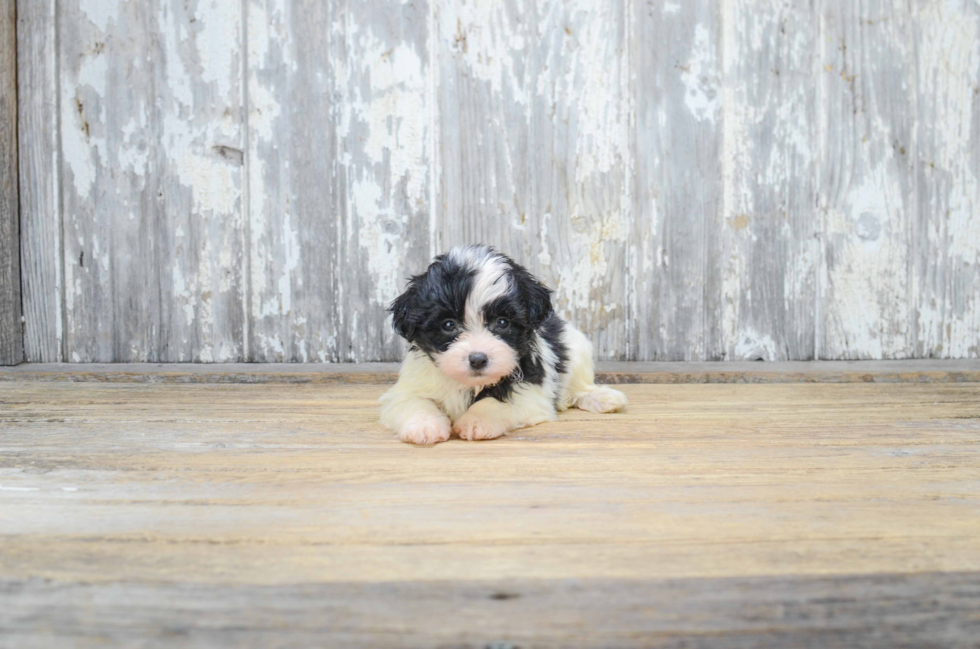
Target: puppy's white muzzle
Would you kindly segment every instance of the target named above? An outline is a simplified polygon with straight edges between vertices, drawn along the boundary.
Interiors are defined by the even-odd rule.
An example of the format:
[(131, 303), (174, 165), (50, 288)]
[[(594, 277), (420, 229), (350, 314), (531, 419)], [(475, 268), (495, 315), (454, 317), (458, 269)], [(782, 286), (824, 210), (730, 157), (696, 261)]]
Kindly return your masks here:
[(436, 356), (435, 364), (445, 375), (458, 382), (471, 387), (480, 387), (494, 384), (512, 373), (517, 366), (517, 353), (509, 345), (486, 330), (472, 332), (468, 331), (461, 334), (445, 352)]

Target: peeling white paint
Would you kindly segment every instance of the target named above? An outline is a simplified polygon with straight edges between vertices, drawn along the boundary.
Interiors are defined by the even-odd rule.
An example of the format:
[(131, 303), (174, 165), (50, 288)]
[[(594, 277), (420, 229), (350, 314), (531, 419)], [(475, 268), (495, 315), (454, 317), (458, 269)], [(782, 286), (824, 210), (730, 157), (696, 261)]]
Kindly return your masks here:
[(551, 266), (552, 258), (550, 251), (549, 227), (553, 215), (549, 212), (542, 215), (540, 224), (539, 237), (540, 251), (538, 255), (538, 261), (542, 267), (547, 268)]
[(920, 193), (928, 198), (928, 250), (934, 255), (942, 255), (947, 274), (943, 286), (927, 285), (920, 273), (915, 276), (915, 292), (918, 296), (918, 341), (925, 353), (948, 358), (980, 357), (980, 168), (975, 143), (979, 141), (980, 87), (980, 12), (970, 8), (961, 0), (932, 0), (919, 10), (921, 41), (917, 47), (919, 92), (926, 99), (921, 103), (928, 112), (920, 117), (926, 136), (921, 140), (925, 150), (923, 165), (927, 185)]
[[(107, 306), (115, 277), (126, 277), (125, 257), (116, 248), (143, 224), (146, 201), (170, 205), (174, 258), (163, 270), (174, 346), (182, 360), (218, 361), (236, 359), (241, 342), (229, 339), (227, 294), (250, 291), (251, 321), (266, 320), (254, 340), (260, 351), (281, 359), (318, 360), (369, 354), (387, 339), (377, 311), (400, 292), (408, 252), (448, 236), (435, 228), (462, 215), (438, 216), (443, 181), (440, 101), (451, 121), (456, 92), (474, 129), (460, 164), (477, 220), (497, 213), (523, 255), (555, 279), (556, 301), (586, 327), (641, 331), (625, 321), (650, 295), (623, 296), (616, 288), (627, 256), (631, 276), (686, 267), (662, 236), (684, 215), (660, 200), (672, 187), (640, 192), (650, 232), (635, 231), (632, 103), (634, 20), (660, 20), (688, 34), (677, 59), (662, 68), (678, 112), (669, 114), (666, 101), (643, 118), (667, 134), (677, 114), (689, 114), (699, 135), (711, 140), (721, 128), (721, 222), (701, 225), (720, 249), (703, 252), (721, 273), (719, 302), (702, 304), (708, 321), (720, 310), (722, 346), (731, 357), (780, 358), (786, 342), (752, 321), (754, 311), (799, 312), (797, 296), (819, 291), (816, 317), (831, 355), (886, 357), (907, 355), (913, 342), (932, 355), (980, 357), (980, 184), (976, 87), (980, 72), (980, 20), (976, 0), (928, 0), (911, 9), (901, 6), (887, 24), (853, 26), (862, 38), (845, 47), (840, 33), (815, 56), (812, 34), (782, 2), (722, 2), (720, 14), (696, 25), (690, 4), (664, 1), (658, 11), (635, 3), (436, 0), (414, 22), (396, 19), (399, 1), (370, 10), (354, 2), (320, 31), (341, 53), (305, 70), (295, 32), (297, 4), (283, 0), (249, 1), (250, 23), (242, 26), (241, 5), (199, 0), (183, 6), (155, 2), (145, 23), (159, 46), (117, 66), (128, 51), (132, 2), (77, 0), (83, 23), (61, 59), (60, 134), (66, 201), (64, 303), (69, 359), (93, 360), (92, 310)], [(347, 240), (336, 242), (351, 270), (335, 295), (308, 297), (301, 284), (313, 263), (332, 273), (334, 260), (304, 258), (300, 212), (292, 206), (308, 189), (296, 185), (298, 161), (283, 138), (305, 85), (316, 94), (328, 87), (338, 136), (336, 176), (322, 179), (341, 186), (344, 216), (325, 206), (323, 219), (343, 219)], [(820, 188), (819, 239), (752, 210), (780, 193), (789, 194), (829, 165), (836, 189)], [(783, 303), (750, 282), (767, 245), (788, 259), (771, 285)], [(819, 72), (820, 98), (839, 101), (815, 130), (808, 65)], [(649, 181), (658, 183), (701, 182), (694, 166)], [(138, 359), (149, 355), (142, 340), (118, 341)], [(917, 75), (885, 80), (893, 59)], [(242, 92), (247, 100), (250, 142), (242, 143)], [(667, 142), (645, 162), (671, 165)], [(757, 101), (769, 85), (778, 89), (780, 102)], [(429, 231), (418, 234), (415, 217), (428, 210)], [(152, 91), (134, 86), (162, 68)], [(459, 232), (500, 232), (470, 221)], [(246, 170), (234, 161), (238, 148), (245, 148)], [(659, 337), (681, 339), (689, 332), (661, 331)], [(348, 331), (325, 330), (326, 321), (343, 323)], [(923, 269), (934, 250), (938, 270)], [(245, 172), (251, 194), (243, 205)], [(84, 267), (71, 258), (84, 250)], [(918, 228), (920, 210), (930, 221)]]
[(120, 0), (77, 0), (79, 8), (98, 30), (105, 33), (111, 24), (118, 15)]
[(778, 351), (776, 342), (767, 334), (762, 334), (750, 327), (744, 327), (741, 331), (733, 350), (733, 356), (730, 360), (756, 360), (775, 361), (781, 358)]
[(101, 249), (97, 235), (93, 233), (92, 237), (91, 258), (92, 262), (96, 262), (100, 264), (104, 272), (108, 272), (110, 260), (108, 254)]
[[(518, 71), (525, 61), (526, 40), (520, 31), (508, 28), (511, 22), (510, 7), (500, 0), (480, 0), (476, 2), (448, 2), (440, 4), (439, 17), (440, 21), (439, 30), (454, 52), (464, 60), (467, 70), (477, 79), (488, 82), (493, 93), (498, 96), (505, 88), (516, 104), (527, 105), (528, 97)], [(522, 1), (513, 8), (519, 15), (527, 10)]]
[(556, 290), (560, 302), (564, 303), (570, 308), (581, 310), (591, 310), (603, 307), (607, 302), (607, 296), (603, 290), (606, 275), (610, 270), (610, 263), (621, 263), (619, 259), (613, 260), (609, 258), (610, 243), (626, 241), (626, 231), (620, 215), (609, 214), (594, 221), (574, 235), (575, 247), (578, 252), (570, 269), (561, 275)]
[(359, 248), (366, 255), (373, 282), (373, 294), (369, 296), (374, 305), (385, 307), (400, 293), (404, 278), (400, 272), (407, 242), (410, 213), (429, 204), (428, 134), (426, 119), (427, 75), (420, 55), (410, 42), (392, 43), (379, 37), (371, 25), (362, 25), (350, 37), (358, 56), (353, 69), (344, 74), (352, 89), (345, 110), (345, 127), (349, 132), (365, 133), (362, 151), (355, 150), (343, 162), (347, 170), (351, 234), (357, 240)]
[[(812, 205), (820, 143), (813, 105), (818, 94), (809, 80), (819, 74), (813, 51), (814, 31), (803, 28), (813, 16), (802, 6), (787, 12), (780, 2), (753, 3), (736, 1), (722, 3), (723, 119), (721, 125), (722, 207), (719, 221), (711, 226), (717, 247), (713, 252), (721, 275), (721, 299), (715, 304), (709, 299), (705, 305), (710, 317), (720, 316), (720, 345), (715, 352), (733, 360), (751, 355), (772, 360), (809, 357), (813, 352), (820, 249), (812, 234), (819, 231)], [(780, 344), (768, 345), (762, 336)], [(768, 66), (760, 66), (759, 61), (769, 61)]]
[(366, 251), (369, 261), (369, 267), (377, 271), (373, 299), (376, 304), (387, 304), (397, 296), (401, 289), (402, 278), (395, 273), (399, 259), (396, 246), (401, 228), (393, 235), (384, 233), (382, 218), (396, 219), (403, 229), (405, 219), (396, 217), (390, 209), (379, 210), (379, 205), (383, 203), (381, 188), (374, 180), (355, 180), (351, 186), (351, 200), (354, 214), (359, 216), (362, 224), (357, 234), (362, 250)]
[[(288, 157), (277, 164), (267, 153), (280, 151), (281, 125), (286, 116), (276, 79), (296, 71), (295, 43), (290, 34), (290, 8), (285, 0), (274, 0), (250, 7), (247, 32), (248, 44), (247, 86), (249, 129), (248, 155), (250, 258), (248, 265), (252, 272), (246, 279), (251, 302), (250, 331), (255, 344), (251, 351), (253, 357), (287, 361), (283, 338), (266, 333), (279, 326), (287, 327), (294, 310), (293, 291), (300, 284), (295, 272), (302, 264), (299, 234), (294, 224), (292, 207), (283, 199), (289, 196), (291, 175)], [(280, 187), (269, 187), (266, 176), (278, 171)], [(269, 74), (273, 69), (278, 71), (276, 75)]]
[[(828, 324), (836, 328), (847, 350), (860, 350), (862, 356), (873, 358), (904, 358), (911, 354), (908, 344), (908, 320), (906, 316), (908, 291), (906, 271), (907, 249), (903, 217), (902, 188), (894, 174), (883, 164), (871, 168), (849, 188), (840, 209), (828, 209), (825, 225), (832, 243), (834, 258), (825, 271), (825, 286), (832, 291), (835, 319)], [(875, 237), (861, 236), (860, 220), (876, 221), (881, 232)]]
[(225, 2), (216, 0), (198, 0), (195, 16), (195, 27), (199, 32), (199, 36), (194, 40), (200, 62), (200, 80), (205, 83), (214, 84), (217, 96), (225, 98), (231, 97), (238, 92), (238, 85), (241, 74), (240, 66), (235, 64), (241, 50), (240, 41), (242, 30), (240, 13), (236, 11), (229, 11)]
[(123, 138), (122, 146), (118, 147), (115, 153), (117, 158), (116, 164), (131, 173), (134, 178), (145, 178), (149, 170), (151, 148), (144, 138), (144, 134), (146, 127), (146, 107), (142, 104), (140, 112), (142, 119), (138, 122), (136, 118), (129, 119), (120, 131)]
[(622, 170), (629, 155), (627, 131), (629, 125), (628, 103), (619, 99), (626, 95), (626, 69), (628, 64), (616, 34), (618, 22), (614, 13), (616, 4), (601, 5), (600, 11), (592, 2), (579, 2), (567, 9), (576, 17), (575, 26), (568, 38), (577, 41), (572, 60), (558, 62), (557, 57), (567, 56), (566, 52), (551, 51), (551, 64), (559, 67), (568, 66), (562, 90), (566, 97), (574, 97), (576, 117), (575, 163), (575, 179), (581, 185), (592, 183), (603, 184), (606, 179), (596, 176)]
[(706, 26), (699, 24), (695, 29), (690, 58), (685, 65), (681, 78), (686, 88), (685, 102), (688, 108), (697, 119), (715, 122), (721, 105), (721, 95), (719, 91), (717, 75), (718, 70), (715, 40)]
[[(159, 356), (176, 360), (212, 360), (216, 337), (229, 336), (241, 316), (216, 306), (225, 296), (213, 292), (220, 283), (225, 292), (236, 291), (240, 258), (228, 252), (221, 255), (241, 227), (241, 169), (223, 152), (241, 147), (240, 82), (241, 73), (240, 10), (213, 0), (204, 0), (182, 7), (166, 2), (149, 3), (144, 14), (136, 15), (132, 3), (78, 1), (78, 8), (91, 23), (71, 24), (62, 31), (61, 132), (63, 166), (75, 185), (66, 189), (66, 232), (65, 295), (68, 353), (73, 360), (143, 360)], [(126, 291), (160, 285), (162, 296), (123, 295)], [(166, 313), (171, 340), (159, 340), (156, 320)], [(158, 260), (159, 269), (148, 266), (148, 256)], [(173, 253), (170, 259), (157, 258), (160, 250)]]
[[(188, 70), (183, 54), (184, 49), (182, 45), (186, 40), (186, 34), (182, 37), (178, 32), (183, 25), (183, 17), (170, 10), (164, 3), (157, 7), (157, 15), (165, 41), (164, 70), (164, 84), (180, 107), (191, 111), (194, 106), (194, 97), (192, 83), (194, 70)], [(187, 121), (187, 115), (183, 115), (183, 120)]]
[(262, 349), (271, 351), (275, 358), (280, 361), (285, 360), (285, 348), (283, 342), (279, 336), (269, 336), (259, 333), (257, 335)]
[(278, 284), (280, 303), (279, 313), (289, 315), (292, 310), (292, 273), (299, 267), (301, 250), (297, 231), (292, 225), (291, 213), (287, 211), (283, 215), (283, 242), (284, 264)]
[[(62, 156), (73, 177), (75, 193), (83, 200), (90, 199), (95, 186), (98, 169), (105, 166), (107, 153), (104, 132), (105, 109), (100, 100), (105, 97), (107, 69), (106, 56), (82, 56), (76, 82), (62, 85)], [(93, 107), (90, 97), (100, 99)]]

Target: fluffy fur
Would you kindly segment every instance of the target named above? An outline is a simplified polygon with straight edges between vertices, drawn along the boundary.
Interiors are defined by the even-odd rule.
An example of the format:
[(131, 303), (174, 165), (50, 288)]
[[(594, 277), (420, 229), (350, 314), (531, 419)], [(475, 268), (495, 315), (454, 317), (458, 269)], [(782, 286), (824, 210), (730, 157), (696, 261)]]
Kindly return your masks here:
[(403, 442), (426, 445), (447, 441), (454, 431), (462, 440), (485, 440), (499, 437), (511, 430), (555, 419), (558, 412), (573, 406), (596, 413), (614, 412), (626, 406), (626, 396), (617, 390), (595, 385), (591, 342), (552, 311), (551, 292), (520, 265), (485, 245), (457, 248), (435, 259), (424, 273), (411, 279), (405, 292), (391, 306), (394, 328), (410, 345), (395, 386), (381, 397), (381, 423), (396, 432)]

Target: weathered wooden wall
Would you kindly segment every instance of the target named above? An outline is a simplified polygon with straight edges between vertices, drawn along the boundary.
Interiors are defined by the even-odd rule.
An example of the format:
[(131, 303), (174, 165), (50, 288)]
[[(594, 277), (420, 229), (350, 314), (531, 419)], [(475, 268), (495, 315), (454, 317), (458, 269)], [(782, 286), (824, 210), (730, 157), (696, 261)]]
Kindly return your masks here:
[(15, 8), (15, 0), (0, 0), (0, 365), (14, 365), (22, 361), (24, 354), (21, 315), (21, 292), (19, 248), (18, 169), (17, 146), (17, 85)]
[(22, 241), (26, 357), (35, 361), (364, 361), (397, 359), (401, 353), (383, 309), (432, 255), (456, 244), (481, 241), (503, 248), (555, 287), (558, 308), (590, 333), (602, 358), (647, 360), (980, 357), (980, 3), (976, 0), (612, 0), (247, 0), (217, 3), (210, 0), (20, 0), (19, 42)]

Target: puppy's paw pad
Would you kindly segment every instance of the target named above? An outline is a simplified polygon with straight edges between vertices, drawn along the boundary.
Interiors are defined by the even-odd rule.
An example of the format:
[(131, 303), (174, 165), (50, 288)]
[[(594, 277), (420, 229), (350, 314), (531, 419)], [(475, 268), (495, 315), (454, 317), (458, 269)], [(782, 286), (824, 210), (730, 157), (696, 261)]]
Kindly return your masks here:
[(408, 420), (399, 432), (399, 439), (404, 442), (419, 445), (430, 445), (447, 441), (452, 433), (448, 418), (425, 417)]
[(627, 399), (624, 393), (617, 390), (603, 386), (594, 389), (583, 395), (577, 400), (576, 405), (580, 409), (595, 413), (609, 413), (619, 411), (625, 408), (627, 404)]
[(497, 422), (464, 415), (464, 416), (455, 422), (453, 429), (461, 439), (468, 441), (488, 440), (498, 438), (504, 435), (508, 431), (507, 427)]

